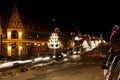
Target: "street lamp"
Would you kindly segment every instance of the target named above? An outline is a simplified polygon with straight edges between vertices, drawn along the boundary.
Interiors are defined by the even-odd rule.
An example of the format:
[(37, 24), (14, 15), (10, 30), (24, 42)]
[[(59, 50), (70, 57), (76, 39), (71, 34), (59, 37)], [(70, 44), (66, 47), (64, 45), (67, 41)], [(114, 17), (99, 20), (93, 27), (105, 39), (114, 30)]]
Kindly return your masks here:
[(58, 37), (57, 33), (52, 33), (48, 42), (48, 47), (54, 50), (53, 58), (54, 56), (55, 58), (56, 50), (56, 49), (60, 48), (60, 44), (61, 44), (58, 38)]

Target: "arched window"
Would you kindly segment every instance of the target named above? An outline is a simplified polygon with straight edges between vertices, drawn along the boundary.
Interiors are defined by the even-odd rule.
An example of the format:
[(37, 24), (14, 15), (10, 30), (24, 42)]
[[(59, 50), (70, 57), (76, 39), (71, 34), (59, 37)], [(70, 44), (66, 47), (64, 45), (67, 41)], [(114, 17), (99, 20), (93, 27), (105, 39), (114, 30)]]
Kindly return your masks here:
[(11, 38), (14, 39), (18, 39), (18, 32), (15, 30), (13, 30), (12, 33)]

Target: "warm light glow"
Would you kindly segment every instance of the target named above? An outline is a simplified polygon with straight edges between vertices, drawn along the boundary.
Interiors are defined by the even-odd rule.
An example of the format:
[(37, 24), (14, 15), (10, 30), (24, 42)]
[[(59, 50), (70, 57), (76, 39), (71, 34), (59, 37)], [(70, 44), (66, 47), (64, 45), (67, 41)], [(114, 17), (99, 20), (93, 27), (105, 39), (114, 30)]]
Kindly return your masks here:
[(7, 51), (9, 57), (10, 55), (11, 57), (11, 48), (13, 47), (9, 46), (7, 48), (8, 53)]
[(19, 49), (22, 49), (22, 46), (19, 46)]
[(26, 43), (27, 46), (30, 44)]
[(37, 43), (34, 43), (34, 45), (37, 45)]
[(22, 32), (19, 32), (19, 35), (22, 35)]
[(7, 35), (7, 39), (11, 39), (11, 32), (8, 32)]
[(100, 40), (97, 42), (101, 43), (103, 41)]
[(44, 45), (44, 43), (41, 44)]
[(84, 40), (82, 45), (84, 49), (85, 48), (89, 48), (88, 42), (85, 40)]
[(50, 37), (50, 39), (48, 43), (48, 47), (51, 48), (55, 48), (53, 49), (60, 48), (60, 44), (61, 44), (58, 39), (58, 35), (56, 33), (52, 33)]
[(39, 46), (40, 46), (40, 44), (36, 44)]
[(96, 47), (99, 43), (98, 40), (95, 40)]
[(21, 55), (22, 47), (23, 46), (19, 46), (19, 57)]
[(106, 43), (105, 39), (104, 41), (103, 39), (103, 43)]
[(19, 32), (19, 39), (22, 39), (22, 32)]

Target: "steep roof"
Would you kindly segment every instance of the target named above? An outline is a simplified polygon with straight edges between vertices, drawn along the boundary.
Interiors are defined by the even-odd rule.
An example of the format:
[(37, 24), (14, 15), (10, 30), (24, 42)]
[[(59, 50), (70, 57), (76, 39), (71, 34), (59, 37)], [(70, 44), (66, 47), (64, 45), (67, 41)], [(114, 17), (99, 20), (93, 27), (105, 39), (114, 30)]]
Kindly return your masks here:
[(23, 28), (23, 25), (20, 17), (19, 12), (16, 5), (14, 5), (13, 9), (12, 14), (9, 21), (8, 28)]

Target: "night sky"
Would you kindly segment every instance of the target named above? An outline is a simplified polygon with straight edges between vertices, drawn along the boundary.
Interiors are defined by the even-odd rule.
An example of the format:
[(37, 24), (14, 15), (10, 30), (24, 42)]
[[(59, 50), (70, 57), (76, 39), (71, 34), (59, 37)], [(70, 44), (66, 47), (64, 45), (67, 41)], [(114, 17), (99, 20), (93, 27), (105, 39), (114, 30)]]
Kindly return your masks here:
[(120, 26), (119, 11), (115, 8), (118, 6), (111, 6), (111, 4), (108, 4), (104, 3), (104, 4), (96, 2), (92, 3), (87, 2), (77, 2), (73, 1), (69, 2), (65, 1), (67, 2), (58, 1), (56, 0), (56, 2), (44, 1), (44, 2), (40, 0), (0, 0), (0, 15), (4, 17), (2, 18), (6, 18), (6, 14), (7, 16), (9, 12), (14, 3), (17, 5), (22, 16), (22, 19), (26, 22), (30, 19), (32, 19), (34, 23), (35, 21), (39, 23), (40, 21), (42, 22), (46, 22), (50, 25), (47, 26), (51, 27), (50, 23), (52, 22), (52, 19), (54, 15), (56, 19), (56, 21), (59, 25), (58, 26), (61, 30), (66, 31), (68, 30), (69, 32), (78, 30), (83, 34), (98, 34), (102, 33), (103, 35), (108, 36), (111, 34), (112, 28), (114, 24), (118, 24), (118, 26)]

